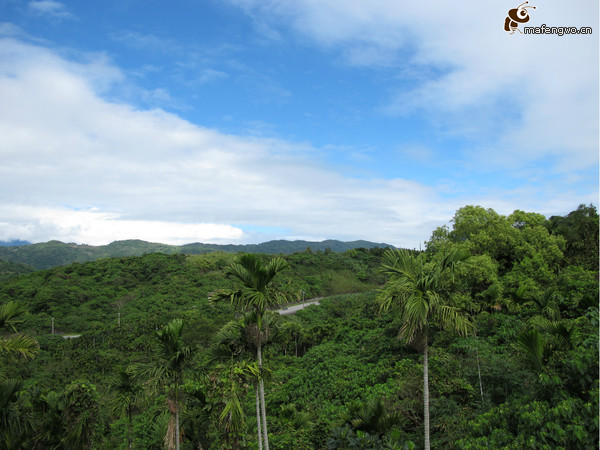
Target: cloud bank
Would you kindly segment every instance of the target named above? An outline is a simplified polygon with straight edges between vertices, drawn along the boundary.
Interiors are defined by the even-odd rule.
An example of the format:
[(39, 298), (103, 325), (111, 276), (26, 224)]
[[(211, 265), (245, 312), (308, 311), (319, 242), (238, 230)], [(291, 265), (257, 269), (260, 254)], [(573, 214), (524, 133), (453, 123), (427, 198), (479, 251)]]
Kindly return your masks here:
[[(502, 28), (508, 9), (518, 6), (509, 1), (488, 3), (471, 0), (458, 4), (444, 1), (416, 2), (344, 0), (315, 1), (301, 0), (291, 3), (284, 0), (229, 0), (248, 14), (263, 29), (270, 27), (283, 33), (292, 28), (300, 40), (308, 39), (313, 45), (339, 54), (341, 62), (353, 66), (377, 68), (382, 66), (395, 68), (397, 83), (390, 83), (391, 97), (381, 108), (389, 114), (403, 116), (419, 113), (429, 116), (432, 126), (451, 136), (471, 137), (474, 143), (463, 150), (465, 155), (488, 167), (500, 166), (510, 168), (552, 159), (554, 171), (583, 170), (598, 163), (598, 39), (589, 35), (508, 35)], [(566, 7), (563, 1), (547, 0), (538, 4), (528, 25), (591, 27), (598, 34), (598, 2), (575, 0)]]
[(0, 132), (2, 136), (0, 151), (4, 162), (0, 168), (1, 204), (0, 239), (64, 239), (93, 244), (107, 243), (116, 239), (141, 238), (168, 243), (194, 242), (247, 242), (261, 240), (261, 227), (285, 230), (281, 237), (315, 239), (333, 237), (344, 239), (366, 238), (403, 245), (413, 244), (427, 237), (423, 225), (444, 220), (452, 212), (452, 206), (440, 208), (438, 195), (430, 188), (407, 180), (360, 180), (346, 177), (314, 159), (315, 148), (274, 139), (233, 136), (197, 126), (161, 110), (137, 110), (130, 105), (105, 101), (92, 89), (101, 73), (106, 80), (119, 80), (118, 70), (101, 60), (78, 63), (64, 60), (49, 50), (6, 38), (0, 42)]
[[(511, 2), (488, 4), (472, 1), (459, 4), (444, 2), (406, 3), (378, 0), (283, 1), (233, 0), (229, 1), (252, 19), (263, 38), (274, 43), (286, 39), (333, 56), (332, 64), (386, 74), (389, 95), (380, 102), (380, 115), (401, 120), (418, 117), (441, 143), (437, 148), (398, 140), (396, 161), (421, 161), (423, 170), (441, 164), (430, 180), (419, 182), (406, 178), (352, 176), (326, 160), (327, 149), (300, 142), (252, 135), (229, 134), (193, 123), (162, 109), (144, 109), (122, 98), (133, 81), (104, 54), (84, 54), (54, 49), (28, 38), (23, 30), (12, 24), (0, 24), (0, 44), (0, 240), (25, 239), (35, 242), (54, 239), (98, 245), (129, 237), (176, 244), (195, 241), (248, 243), (274, 239), (366, 239), (410, 248), (419, 246), (435, 227), (447, 222), (459, 206), (478, 203), (506, 214), (517, 208), (549, 214), (565, 214), (583, 202), (598, 202), (598, 40), (589, 36), (508, 36), (501, 28)], [(575, 0), (567, 8), (556, 0), (547, 0), (531, 17), (548, 25), (592, 26), (598, 33), (598, 4)], [(31, 11), (57, 19), (70, 17), (62, 3), (51, 1), (29, 2)], [(112, 36), (135, 46), (154, 45), (154, 36), (121, 31)], [(196, 73), (197, 84), (227, 78), (226, 73), (212, 70)], [(169, 93), (157, 87), (146, 94), (168, 98)], [(170, 40), (167, 45), (185, 55), (186, 47)], [(293, 93), (281, 87), (278, 97), (293, 97)], [(456, 159), (444, 175), (443, 160)], [(453, 148), (451, 157), (444, 154), (446, 143)], [(499, 176), (503, 183), (489, 183)]]

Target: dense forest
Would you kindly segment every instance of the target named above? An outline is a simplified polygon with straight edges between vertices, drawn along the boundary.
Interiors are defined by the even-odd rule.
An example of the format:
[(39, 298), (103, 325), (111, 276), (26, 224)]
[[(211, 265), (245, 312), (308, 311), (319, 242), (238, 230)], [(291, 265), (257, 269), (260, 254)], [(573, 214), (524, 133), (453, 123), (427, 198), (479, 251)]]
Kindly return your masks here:
[[(141, 256), (113, 257), (25, 273), (7, 271), (0, 285), (0, 449), (211, 449), (215, 448), (306, 449), (503, 448), (598, 449), (598, 216), (595, 206), (582, 205), (568, 215), (547, 218), (539, 214), (516, 211), (507, 217), (479, 206), (465, 206), (456, 212), (449, 226), (435, 229), (422, 251), (362, 247), (343, 252), (306, 250), (283, 255), (213, 252), (199, 255), (154, 253)], [(291, 305), (315, 299), (319, 302), (291, 314)]]

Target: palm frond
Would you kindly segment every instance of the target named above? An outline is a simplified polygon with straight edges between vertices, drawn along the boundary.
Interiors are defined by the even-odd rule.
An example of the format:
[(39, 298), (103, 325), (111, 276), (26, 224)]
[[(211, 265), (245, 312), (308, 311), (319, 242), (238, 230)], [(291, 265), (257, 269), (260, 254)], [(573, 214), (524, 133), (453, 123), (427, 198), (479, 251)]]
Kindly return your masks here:
[(26, 313), (27, 311), (26, 307), (22, 304), (18, 302), (14, 301), (10, 301), (0, 305), (0, 329), (5, 328), (10, 326), (13, 331), (16, 332), (14, 325), (19, 322), (18, 318)]
[(269, 282), (279, 273), (289, 267), (288, 263), (283, 258), (279, 257), (275, 257), (266, 265), (265, 269), (269, 276)]
[(402, 308), (402, 319), (404, 324), (401, 330), (400, 336), (402, 340), (408, 343), (412, 342), (422, 329), (427, 326), (430, 308), (428, 300), (422, 293), (412, 295), (407, 299)]
[(242, 324), (240, 320), (234, 320), (225, 324), (213, 337), (211, 343), (209, 352), (211, 361), (222, 361), (240, 357), (248, 351), (248, 344), (244, 338)]
[(453, 330), (461, 335), (466, 336), (474, 327), (468, 316), (456, 308), (448, 305), (439, 305), (435, 314), (440, 321), (444, 328)]
[(541, 372), (543, 368), (543, 362), (545, 342), (543, 338), (536, 329), (532, 329), (521, 332), (518, 337), (517, 346), (525, 355), (527, 361), (537, 372)]
[[(15, 379), (7, 379), (4, 381), (0, 382), (0, 428), (3, 432), (0, 438), (0, 448), (9, 441), (11, 436), (19, 436), (32, 425), (18, 411), (16, 404), (19, 397), (19, 393), (23, 387), (23, 381)], [(10, 444), (7, 448), (11, 448)]]
[(271, 283), (274, 277), (288, 266), (287, 262), (281, 258), (275, 257), (264, 266), (259, 257), (253, 254), (245, 254), (236, 258), (233, 264), (228, 267), (226, 273), (237, 279), (242, 284), (242, 290), (217, 293), (217, 298), (222, 298), (228, 296), (235, 305), (240, 309), (253, 309), (261, 311), (267, 308), (277, 305), (285, 298), (279, 290), (274, 288)]
[(26, 358), (32, 358), (39, 350), (39, 345), (36, 339), (26, 335), (21, 334), (17, 334), (12, 336), (0, 339), (0, 355), (9, 355), (16, 354)]
[(236, 307), (242, 302), (243, 298), (243, 293), (240, 289), (236, 290), (226, 289), (220, 289), (211, 293), (209, 297), (209, 303), (215, 303), (225, 301), (232, 303)]
[(112, 379), (109, 384), (110, 391), (113, 393), (108, 403), (112, 414), (119, 417), (122, 417), (134, 410), (143, 396), (143, 390), (142, 386), (137, 379), (135, 371), (132, 366), (127, 368), (118, 370), (116, 378)]

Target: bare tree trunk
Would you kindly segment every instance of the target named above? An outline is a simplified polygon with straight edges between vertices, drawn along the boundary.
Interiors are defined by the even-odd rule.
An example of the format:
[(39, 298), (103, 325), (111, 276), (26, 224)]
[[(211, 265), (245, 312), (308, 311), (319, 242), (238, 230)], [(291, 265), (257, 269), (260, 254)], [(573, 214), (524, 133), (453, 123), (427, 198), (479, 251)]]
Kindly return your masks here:
[(260, 405), (260, 404), (259, 381), (257, 380), (255, 388), (256, 408), (257, 423), (258, 439), (258, 446), (259, 450), (262, 450), (263, 447), (262, 442), (261, 426)]
[(424, 450), (430, 450), (430, 427), (429, 404), (428, 365), (428, 348), (427, 335), (424, 339), (423, 356), (423, 384), (424, 402)]

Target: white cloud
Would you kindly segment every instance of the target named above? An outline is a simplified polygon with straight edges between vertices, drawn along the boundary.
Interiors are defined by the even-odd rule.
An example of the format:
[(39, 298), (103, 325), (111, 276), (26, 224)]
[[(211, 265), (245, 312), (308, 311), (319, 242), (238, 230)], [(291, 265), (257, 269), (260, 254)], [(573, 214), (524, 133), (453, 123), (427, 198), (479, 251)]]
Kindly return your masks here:
[(51, 0), (42, 0), (38, 1), (30, 1), (28, 4), (29, 9), (37, 14), (43, 15), (47, 15), (53, 18), (58, 19), (73, 19), (74, 17), (66, 8), (63, 3)]
[[(0, 204), (3, 224), (1, 228), (2, 239), (30, 239), (35, 241), (56, 238), (96, 243), (133, 236), (163, 242), (192, 240), (245, 242), (251, 237), (230, 224), (246, 224), (257, 229), (271, 227), (288, 231), (290, 236), (318, 236), (357, 239), (361, 238), (407, 245), (427, 238), (428, 231), (421, 223), (445, 219), (436, 206), (437, 196), (430, 188), (405, 180), (358, 180), (343, 176), (313, 160), (315, 149), (305, 144), (297, 144), (275, 139), (226, 135), (194, 125), (162, 110), (138, 110), (128, 105), (108, 102), (95, 95), (88, 65), (64, 61), (46, 49), (4, 39), (0, 44), (0, 129), (0, 154), (4, 162), (0, 167)], [(120, 80), (117, 68), (99, 67), (108, 80)], [(106, 61), (94, 61), (88, 64), (107, 65)]]
[[(137, 238), (166, 243), (203, 242), (254, 242), (276, 238), (304, 237), (310, 239), (335, 238), (348, 240), (363, 239), (414, 248), (429, 237), (432, 229), (448, 220), (456, 209), (471, 201), (465, 197), (448, 200), (438, 188), (402, 179), (354, 179), (326, 166), (316, 155), (319, 151), (309, 145), (259, 137), (228, 135), (197, 126), (161, 110), (141, 110), (127, 104), (107, 101), (98, 95), (123, 80), (123, 74), (104, 57), (92, 57), (83, 62), (66, 61), (44, 48), (5, 38), (0, 43), (0, 132), (0, 240), (25, 239), (36, 241), (55, 239), (99, 244), (118, 239)], [(282, 230), (276, 234), (260, 234), (263, 228)]]
[[(290, 27), (304, 38), (308, 37), (314, 44), (339, 51), (350, 65), (397, 67), (399, 80), (391, 99), (384, 109), (387, 113), (403, 115), (424, 114), (441, 131), (450, 135), (471, 137), (475, 143), (466, 153), (484, 167), (499, 166), (514, 167), (519, 164), (555, 158), (555, 169), (563, 171), (587, 169), (598, 162), (598, 39), (592, 35), (567, 36), (545, 35), (508, 35), (502, 28), (509, 9), (518, 6), (509, 1), (488, 3), (472, 0), (459, 3), (433, 0), (426, 3), (377, 0), (366, 2), (362, 0), (301, 0), (297, 2), (248, 0), (230, 0), (256, 19), (282, 29)], [(598, 33), (598, 2), (575, 0), (566, 7), (561, 0), (544, 0), (531, 13), (530, 25), (591, 27)]]
[(184, 50), (182, 46), (173, 39), (160, 37), (153, 34), (143, 33), (135, 31), (124, 31), (117, 33), (113, 33), (111, 37), (117, 41), (122, 42), (135, 49), (153, 52), (159, 52), (171, 54), (182, 54)]
[(19, 27), (11, 23), (5, 22), (0, 22), (0, 36), (16, 36), (23, 35), (25, 34), (23, 30)]
[(35, 241), (60, 240), (67, 242), (83, 243), (91, 245), (104, 245), (116, 240), (137, 239), (174, 245), (181, 245), (193, 242), (230, 242), (240, 240), (243, 236), (243, 231), (239, 228), (228, 225), (201, 223), (164, 222), (148, 220), (123, 220), (117, 214), (102, 212), (94, 208), (86, 210), (75, 210), (67, 208), (50, 208), (13, 205), (1, 205), (0, 210), (1, 217), (10, 218), (11, 222), (0, 222), (0, 240), (9, 241), (20, 235), (22, 239)]

